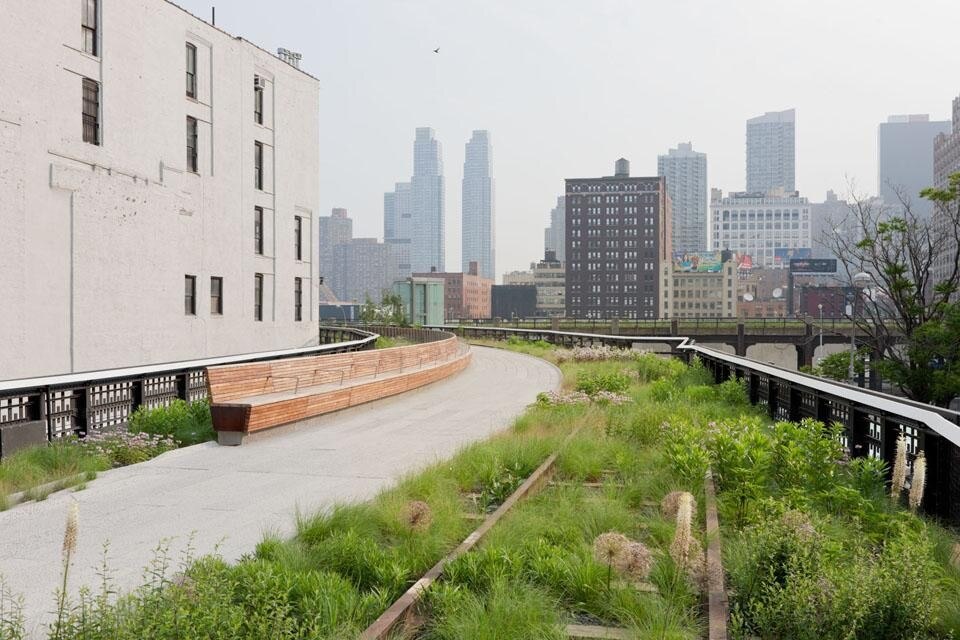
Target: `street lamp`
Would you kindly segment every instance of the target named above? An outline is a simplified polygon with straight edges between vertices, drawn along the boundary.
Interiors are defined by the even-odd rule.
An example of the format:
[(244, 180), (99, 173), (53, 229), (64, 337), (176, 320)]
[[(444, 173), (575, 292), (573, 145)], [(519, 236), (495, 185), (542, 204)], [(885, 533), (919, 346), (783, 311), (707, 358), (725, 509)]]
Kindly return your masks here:
[(819, 345), (822, 355), (823, 343), (823, 304), (818, 302), (819, 320)]
[(854, 291), (853, 296), (847, 310), (848, 314), (852, 321), (850, 353), (848, 376), (851, 385), (856, 385), (855, 374), (855, 356), (856, 348), (855, 344), (856, 334), (856, 306), (860, 292), (871, 280), (872, 276), (865, 272), (859, 272), (852, 277), (851, 284)]

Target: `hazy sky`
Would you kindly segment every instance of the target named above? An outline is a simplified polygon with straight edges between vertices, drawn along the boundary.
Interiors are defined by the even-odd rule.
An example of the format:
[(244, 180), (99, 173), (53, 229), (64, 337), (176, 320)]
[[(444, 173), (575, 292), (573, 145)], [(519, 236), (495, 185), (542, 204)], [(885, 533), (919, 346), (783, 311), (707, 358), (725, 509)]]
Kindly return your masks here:
[(355, 221), (355, 235), (382, 237), (382, 193), (412, 174), (414, 128), (432, 126), (444, 147), (446, 186), (446, 267), (460, 268), (460, 195), (464, 147), (473, 129), (490, 129), (494, 148), (498, 274), (525, 267), (543, 251), (543, 228), (565, 178), (610, 175), (617, 157), (629, 158), (633, 175), (656, 175), (656, 156), (684, 140), (708, 155), (709, 185), (726, 191), (744, 189), (745, 120), (766, 111), (797, 108), (797, 185), (801, 194), (820, 201), (828, 187), (844, 193), (848, 176), (864, 191), (876, 192), (876, 126), (890, 114), (930, 113), (932, 119), (949, 119), (951, 99), (960, 93), (958, 34), (960, 3), (955, 0), (796, 0), (702, 1), (596, 0), (270, 0), (179, 0), (179, 4), (208, 20), (211, 5), (217, 5), (217, 25), (273, 51), (280, 46), (303, 53), (302, 67), (320, 79), (320, 205), (323, 216), (333, 207), (346, 207)]

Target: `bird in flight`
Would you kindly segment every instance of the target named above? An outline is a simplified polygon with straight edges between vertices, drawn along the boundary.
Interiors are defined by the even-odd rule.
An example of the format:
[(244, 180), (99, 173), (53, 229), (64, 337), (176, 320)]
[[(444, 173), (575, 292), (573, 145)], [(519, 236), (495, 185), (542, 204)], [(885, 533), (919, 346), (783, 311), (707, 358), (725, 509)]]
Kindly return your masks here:
[(440, 49), (439, 47), (435, 49), (434, 48), (433, 52), (438, 54)]

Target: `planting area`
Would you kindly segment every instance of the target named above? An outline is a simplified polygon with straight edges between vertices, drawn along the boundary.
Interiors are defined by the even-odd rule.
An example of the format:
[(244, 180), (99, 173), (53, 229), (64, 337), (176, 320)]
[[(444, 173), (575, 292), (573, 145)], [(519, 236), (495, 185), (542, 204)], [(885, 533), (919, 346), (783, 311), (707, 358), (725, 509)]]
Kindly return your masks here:
[(83, 488), (85, 482), (93, 480), (99, 472), (148, 460), (169, 450), (214, 439), (208, 402), (202, 401), (190, 403), (175, 399), (169, 406), (150, 409), (141, 407), (131, 415), (128, 427), (122, 430), (94, 434), (82, 439), (70, 437), (42, 446), (28, 448), (0, 460), (0, 511), (11, 506), (9, 496), (23, 492), (20, 500), (42, 500), (52, 492), (71, 487)]
[[(583, 638), (600, 626), (623, 638), (704, 638), (707, 632), (703, 478), (710, 468), (717, 482), (724, 560), (731, 607), (729, 630), (737, 638), (940, 638), (960, 634), (960, 547), (952, 533), (910, 512), (907, 496), (890, 490), (880, 464), (844, 458), (833, 432), (816, 423), (774, 424), (747, 402), (743, 388), (735, 382), (713, 385), (704, 369), (651, 355), (596, 349), (558, 350), (544, 343), (510, 343), (498, 345), (552, 360), (562, 368), (564, 390), (542, 395), (511, 429), (405, 479), (367, 504), (337, 506), (321, 514), (300, 516), (294, 539), (265, 538), (252, 554), (231, 565), (216, 557), (170, 559), (161, 547), (138, 592), (115, 599), (108, 578), (97, 588), (51, 604), (59, 611), (50, 638), (356, 638), (430, 568), (462, 542), (555, 452), (554, 470), (538, 490), (516, 503), (476, 546), (447, 563), (407, 617), (387, 637), (434, 639)], [(0, 638), (17, 637), (16, 605), (9, 593), (0, 598)], [(71, 565), (68, 527), (64, 570)]]

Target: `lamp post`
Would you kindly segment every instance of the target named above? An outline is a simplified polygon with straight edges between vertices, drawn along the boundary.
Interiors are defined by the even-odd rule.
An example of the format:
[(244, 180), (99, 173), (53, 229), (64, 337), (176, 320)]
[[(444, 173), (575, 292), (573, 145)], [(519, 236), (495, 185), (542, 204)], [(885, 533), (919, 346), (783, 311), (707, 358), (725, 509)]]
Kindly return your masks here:
[(823, 344), (823, 304), (818, 302), (819, 320), (819, 345), (822, 354)]
[(848, 375), (850, 384), (855, 386), (856, 382), (855, 376), (856, 330), (856, 306), (861, 290), (872, 278), (867, 272), (861, 272), (854, 275), (851, 280), (851, 284), (853, 289), (853, 295), (851, 299), (851, 304), (848, 305), (848, 315), (851, 319), (852, 323), (851, 336), (850, 355)]

